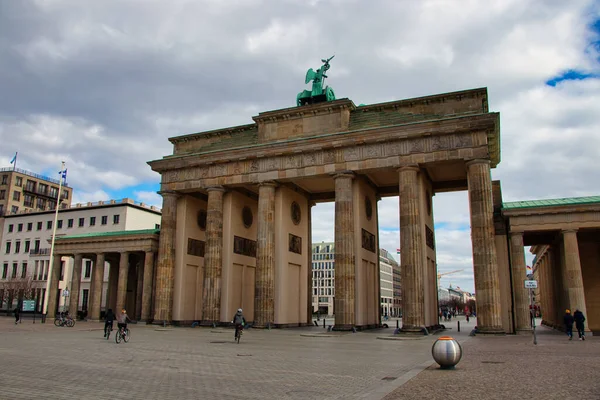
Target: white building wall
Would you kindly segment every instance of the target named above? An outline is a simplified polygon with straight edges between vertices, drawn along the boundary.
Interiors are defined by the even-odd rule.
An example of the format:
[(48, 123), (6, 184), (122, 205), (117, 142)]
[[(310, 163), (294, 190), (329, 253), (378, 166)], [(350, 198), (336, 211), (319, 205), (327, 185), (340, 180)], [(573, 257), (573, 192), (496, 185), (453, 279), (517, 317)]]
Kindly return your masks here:
[[(28, 212), (4, 218), (4, 223), (0, 246), (0, 289), (2, 282), (8, 280), (12, 275), (13, 264), (17, 263), (17, 276), (20, 277), (24, 263), (27, 263), (27, 276), (32, 276), (35, 288), (46, 288), (46, 280), (48, 272), (50, 257), (49, 252), (55, 213), (50, 211), (44, 212)], [(160, 223), (160, 212), (155, 208), (140, 209), (133, 206), (133, 201), (129, 199), (122, 200), (80, 204), (73, 205), (69, 208), (59, 210), (56, 233), (57, 237), (93, 233), (98, 233), (130, 230), (153, 229)], [(69, 288), (73, 265), (73, 259), (69, 257), (62, 257), (65, 264), (63, 279), (59, 283), (59, 288), (63, 290)], [(82, 278), (80, 300), (80, 307), (83, 302), (83, 290), (90, 287), (91, 278)], [(105, 288), (107, 285), (109, 268), (105, 268)], [(3, 279), (4, 265), (8, 267), (7, 279)], [(83, 259), (82, 277), (85, 275), (86, 259)], [(64, 299), (61, 295), (60, 306), (65, 307)], [(25, 251), (27, 241), (29, 241), (29, 252)], [(44, 272), (39, 280), (39, 274), (43, 267)], [(10, 250), (7, 254), (7, 243), (10, 243)], [(36, 243), (40, 247), (36, 255)], [(15, 251), (19, 242), (19, 252)], [(38, 274), (34, 276), (37, 267)]]

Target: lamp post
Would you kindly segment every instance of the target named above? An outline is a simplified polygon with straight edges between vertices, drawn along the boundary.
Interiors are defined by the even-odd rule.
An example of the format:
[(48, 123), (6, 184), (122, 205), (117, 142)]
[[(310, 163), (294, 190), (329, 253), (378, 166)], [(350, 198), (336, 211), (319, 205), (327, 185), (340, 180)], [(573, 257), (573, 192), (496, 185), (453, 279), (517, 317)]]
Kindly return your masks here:
[(53, 225), (53, 229), (51, 241), (50, 256), (48, 273), (48, 277), (46, 285), (46, 290), (43, 302), (42, 313), (42, 323), (45, 323), (46, 316), (47, 312), (48, 300), (48, 296), (51, 295), (50, 290), (50, 286), (51, 286), (54, 257), (53, 258), (56, 233), (57, 226), (58, 214), (61, 202), (61, 194), (63, 177), (63, 173), (65, 170), (65, 162), (61, 161), (61, 166), (57, 199), (54, 220)]

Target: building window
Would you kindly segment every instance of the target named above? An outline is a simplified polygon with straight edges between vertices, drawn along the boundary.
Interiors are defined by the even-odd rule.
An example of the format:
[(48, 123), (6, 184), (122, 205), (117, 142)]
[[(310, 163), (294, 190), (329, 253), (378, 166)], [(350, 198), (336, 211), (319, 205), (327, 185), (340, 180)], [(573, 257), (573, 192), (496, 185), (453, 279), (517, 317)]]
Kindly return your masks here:
[(50, 200), (48, 202), (48, 209), (50, 210), (54, 210), (56, 209), (56, 205), (57, 205), (56, 201)]
[(25, 253), (29, 253), (30, 247), (30, 240), (26, 240), (25, 242), (25, 246), (24, 251)]
[(11, 208), (11, 212), (14, 214), (16, 214), (18, 212), (19, 208), (18, 206), (12, 206)]
[(155, 229), (160, 229), (160, 224), (155, 224)]
[(48, 260), (48, 262), (44, 264), (44, 275), (43, 279), (45, 280), (49, 279), (48, 278), (49, 262)]
[(27, 194), (23, 196), (23, 204), (25, 207), (29, 207), (33, 208), (33, 203), (35, 199), (32, 195), (28, 194)]
[(12, 279), (16, 279), (17, 273), (18, 263), (16, 262), (14, 262), (12, 268), (12, 272), (11, 277)]
[(5, 253), (8, 254), (10, 253), (11, 247), (11, 242), (6, 242), (6, 249)]
[(22, 177), (17, 176), (16, 179), (15, 185), (19, 187), (22, 187), (23, 179)]
[(84, 277), (86, 278), (90, 278), (91, 274), (91, 268), (92, 264), (91, 260), (86, 260), (85, 268), (85, 272)]
[(37, 208), (41, 210), (45, 210), (46, 208), (46, 200), (41, 198), (38, 198), (37, 201)]
[(68, 228), (73, 228), (74, 220), (72, 219), (68, 219)]
[(39, 221), (41, 222), (37, 222), (37, 228), (38, 232), (40, 230), (42, 230), (43, 224), (43, 222)]
[(62, 198), (64, 199), (68, 199), (69, 197), (69, 193), (70, 192), (66, 191), (62, 193)]
[(106, 225), (107, 223), (107, 216), (102, 216), (101, 219), (101, 225)]
[(14, 225), (12, 224), (11, 223), (8, 227), (8, 232), (11, 233), (12, 233), (14, 229)]
[(85, 218), (79, 218), (78, 225), (80, 227), (84, 227)]
[(31, 192), (35, 192), (35, 189), (36, 185), (35, 181), (27, 180), (25, 188), (25, 190)]
[(58, 220), (57, 223), (57, 229), (62, 229), (63, 225), (63, 220)]
[(21, 223), (18, 224), (18, 228), (17, 230), (18, 232), (22, 232), (23, 230), (23, 224)]
[(47, 221), (47, 228), (48, 230), (52, 229), (52, 221)]
[(58, 188), (54, 187), (51, 187), (49, 191), (49, 197), (54, 198), (58, 198)]
[(6, 190), (0, 190), (0, 200), (4, 200), (6, 195)]
[(14, 191), (13, 194), (13, 200), (16, 201), (20, 201), (20, 194), (22, 194), (18, 191)]
[(34, 243), (34, 250), (36, 254), (39, 252), (40, 248), (40, 240), (38, 239), (36, 239)]
[(90, 226), (95, 226), (96, 222), (96, 217), (90, 217)]
[(16, 254), (20, 252), (21, 243), (20, 241), (16, 241), (15, 244), (15, 254)]
[(2, 278), (3, 279), (7, 279), (8, 265), (8, 263), (4, 263), (3, 267)]
[(33, 223), (28, 223), (27, 226), (27, 231), (32, 231), (33, 227)]
[(121, 215), (114, 215), (113, 218), (113, 224), (119, 224), (120, 216)]
[(48, 185), (41, 183), (39, 183), (38, 186), (38, 193), (45, 195), (48, 195)]
[(8, 175), (3, 175), (2, 178), (2, 184), (7, 184), (7, 181)]
[(27, 262), (23, 262), (22, 265), (22, 271), (21, 278), (24, 279), (26, 278), (27, 274)]

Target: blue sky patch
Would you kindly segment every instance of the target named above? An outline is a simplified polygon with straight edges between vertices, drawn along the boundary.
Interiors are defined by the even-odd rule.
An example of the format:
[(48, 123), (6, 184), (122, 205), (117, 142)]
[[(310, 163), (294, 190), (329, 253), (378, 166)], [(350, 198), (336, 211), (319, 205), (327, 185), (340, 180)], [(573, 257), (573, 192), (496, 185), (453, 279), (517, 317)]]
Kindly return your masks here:
[(590, 78), (595, 78), (600, 77), (600, 75), (581, 72), (576, 70), (570, 69), (557, 76), (554, 77), (546, 81), (546, 85), (554, 87), (559, 83), (563, 81), (570, 80), (584, 80)]

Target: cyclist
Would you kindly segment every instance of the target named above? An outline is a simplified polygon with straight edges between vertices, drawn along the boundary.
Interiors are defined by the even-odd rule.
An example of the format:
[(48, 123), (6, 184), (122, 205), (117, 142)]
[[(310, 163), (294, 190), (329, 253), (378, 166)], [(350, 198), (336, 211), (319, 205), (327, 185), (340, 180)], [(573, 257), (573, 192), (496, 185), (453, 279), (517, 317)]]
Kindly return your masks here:
[(105, 321), (104, 334), (105, 338), (109, 333), (108, 327), (109, 329), (109, 326), (111, 331), (113, 328), (113, 324), (115, 317), (115, 315), (112, 309), (108, 309), (108, 310), (105, 316)]
[(121, 330), (122, 328), (122, 332), (125, 333), (127, 329), (127, 321), (131, 321), (131, 320), (128, 316), (125, 309), (124, 308), (121, 310), (121, 314), (117, 316), (118, 329)]
[(234, 338), (237, 338), (238, 332), (245, 324), (245, 319), (243, 315), (242, 310), (243, 309), (239, 308), (233, 318), (232, 322), (235, 326), (235, 329)]

